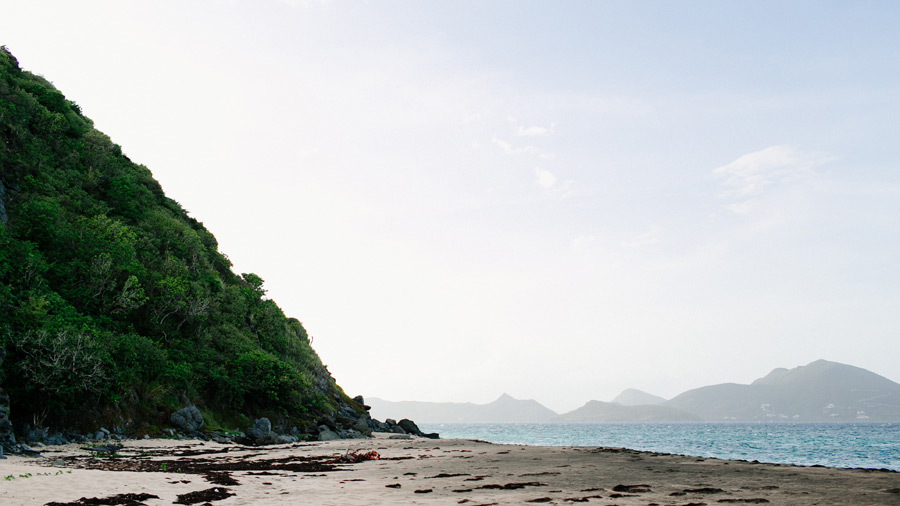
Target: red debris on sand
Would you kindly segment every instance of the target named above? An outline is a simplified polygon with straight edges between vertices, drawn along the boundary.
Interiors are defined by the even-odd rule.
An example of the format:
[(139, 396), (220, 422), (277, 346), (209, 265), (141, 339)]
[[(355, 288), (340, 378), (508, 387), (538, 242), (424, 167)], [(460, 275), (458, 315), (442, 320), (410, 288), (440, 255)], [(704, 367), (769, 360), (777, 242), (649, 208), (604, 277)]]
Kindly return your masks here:
[(373, 450), (365, 453), (355, 451), (347, 453), (338, 457), (331, 462), (335, 463), (355, 463), (372, 460), (380, 460), (381, 458), (380, 454), (377, 451)]

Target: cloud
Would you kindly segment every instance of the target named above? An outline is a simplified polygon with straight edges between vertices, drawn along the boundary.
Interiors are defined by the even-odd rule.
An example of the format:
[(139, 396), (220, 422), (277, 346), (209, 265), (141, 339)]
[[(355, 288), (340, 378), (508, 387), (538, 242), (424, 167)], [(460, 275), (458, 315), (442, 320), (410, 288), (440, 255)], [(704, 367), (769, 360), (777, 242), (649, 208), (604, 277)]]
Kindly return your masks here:
[(518, 155), (523, 154), (535, 156), (542, 159), (550, 159), (555, 156), (551, 153), (546, 153), (531, 145), (527, 145), (523, 147), (517, 147), (510, 143), (495, 136), (490, 141), (509, 155)]
[(516, 130), (516, 136), (541, 136), (545, 135), (552, 134), (555, 127), (555, 123), (551, 123), (549, 128), (545, 127), (537, 126), (530, 126), (526, 127), (521, 125), (517, 125)]
[(552, 122), (549, 127), (537, 126), (538, 125), (528, 126), (520, 124), (515, 117), (510, 116), (507, 120), (515, 126), (515, 136), (525, 137), (542, 136), (552, 134), (555, 128), (555, 122)]
[(628, 247), (639, 247), (651, 245), (659, 242), (662, 230), (660, 226), (654, 224), (649, 230), (645, 232), (633, 237), (628, 240), (623, 242), (622, 245)]
[(570, 246), (572, 250), (579, 251), (584, 250), (593, 247), (598, 241), (598, 237), (594, 235), (583, 235), (570, 240)]
[(747, 214), (757, 207), (760, 196), (770, 188), (813, 176), (814, 168), (833, 159), (833, 157), (820, 153), (801, 151), (788, 145), (777, 145), (743, 155), (732, 162), (713, 170), (713, 174), (721, 180), (721, 188), (720, 197), (738, 200), (738, 202), (727, 205), (728, 209), (737, 214)]
[(279, 2), (287, 5), (293, 8), (306, 8), (318, 6), (328, 6), (331, 4), (331, 0), (278, 0)]
[(539, 168), (536, 168), (535, 171), (537, 182), (540, 186), (546, 189), (551, 189), (555, 185), (557, 181), (557, 177), (552, 173), (550, 171)]

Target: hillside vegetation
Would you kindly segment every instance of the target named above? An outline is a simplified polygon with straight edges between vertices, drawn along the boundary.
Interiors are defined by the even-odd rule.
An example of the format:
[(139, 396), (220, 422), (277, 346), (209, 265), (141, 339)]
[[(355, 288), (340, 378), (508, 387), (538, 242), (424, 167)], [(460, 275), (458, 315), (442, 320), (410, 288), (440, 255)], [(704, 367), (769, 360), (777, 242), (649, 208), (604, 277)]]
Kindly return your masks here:
[(262, 279), (252, 273), (235, 274), (227, 257), (219, 251), (215, 237), (164, 192), (147, 167), (133, 162), (45, 78), (22, 70), (6, 47), (0, 49), (0, 345), (7, 353), (0, 376), (0, 383), (10, 396), (14, 422), (66, 426), (104, 422), (130, 424), (132, 432), (152, 431), (166, 423), (171, 412), (192, 403), (201, 408), (208, 421), (238, 424), (262, 415), (299, 423), (312, 423), (348, 406), (362, 412), (362, 407), (347, 398), (320, 362), (300, 321), (286, 317), (276, 303), (266, 297)]

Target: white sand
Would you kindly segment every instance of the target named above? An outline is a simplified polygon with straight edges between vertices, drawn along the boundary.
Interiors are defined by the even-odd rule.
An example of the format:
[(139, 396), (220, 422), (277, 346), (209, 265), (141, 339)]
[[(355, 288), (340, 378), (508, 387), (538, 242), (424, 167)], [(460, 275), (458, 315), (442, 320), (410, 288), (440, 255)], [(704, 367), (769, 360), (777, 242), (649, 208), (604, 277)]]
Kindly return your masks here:
[[(323, 505), (439, 504), (488, 505), (528, 504), (663, 505), (775, 504), (792, 505), (833, 504), (900, 505), (900, 473), (771, 465), (594, 448), (508, 446), (461, 440), (392, 440), (381, 434), (377, 439), (337, 441), (259, 448), (173, 440), (127, 441), (118, 458), (91, 458), (91, 452), (74, 445), (42, 448), (45, 459), (12, 456), (0, 462), (0, 477), (13, 476), (0, 482), (0, 506), (41, 505), (51, 502), (71, 502), (83, 498), (101, 498), (128, 493), (149, 493), (160, 498), (142, 501), (149, 506), (174, 504), (179, 495), (219, 487), (234, 495), (210, 503), (217, 506), (310, 504)], [(282, 469), (229, 471), (238, 485), (215, 485), (202, 475), (178, 472), (180, 466), (203, 461), (265, 467), (266, 460), (285, 459), (289, 463), (313, 456), (331, 460), (352, 451), (366, 452), (375, 450), (383, 457), (400, 457), (404, 460), (374, 460), (337, 466), (341, 469), (328, 472), (287, 471)], [(212, 454), (191, 456), (139, 455), (143, 452), (185, 450), (220, 451)], [(131, 467), (138, 463), (156, 472), (78, 469), (80, 465)], [(629, 491), (613, 490), (620, 485), (648, 485)], [(163, 461), (169, 461), (164, 473), (158, 469)]]

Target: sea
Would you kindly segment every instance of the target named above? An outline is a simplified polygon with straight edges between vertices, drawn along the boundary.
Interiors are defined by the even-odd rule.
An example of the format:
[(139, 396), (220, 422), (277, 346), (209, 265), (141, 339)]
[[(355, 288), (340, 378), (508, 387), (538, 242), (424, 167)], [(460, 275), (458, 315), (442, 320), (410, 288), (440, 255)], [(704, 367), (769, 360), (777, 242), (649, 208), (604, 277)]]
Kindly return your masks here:
[(843, 468), (887, 469), (900, 472), (900, 423), (792, 423), (764, 422), (754, 423), (719, 422), (715, 423), (419, 423), (422, 432), (438, 432), (441, 438), (477, 439), (494, 443), (545, 446), (617, 447), (638, 450), (700, 457), (810, 466), (816, 465)]

